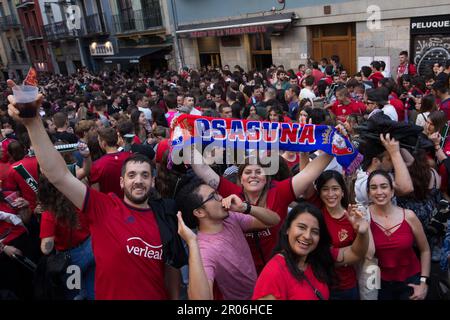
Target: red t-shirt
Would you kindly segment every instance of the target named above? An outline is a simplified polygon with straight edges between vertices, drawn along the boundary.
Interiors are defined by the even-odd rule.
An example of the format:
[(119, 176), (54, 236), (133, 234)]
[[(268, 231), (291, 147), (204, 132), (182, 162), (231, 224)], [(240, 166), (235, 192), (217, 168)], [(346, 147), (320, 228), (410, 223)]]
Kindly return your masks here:
[(92, 184), (99, 183), (100, 191), (104, 193), (108, 193), (112, 192), (122, 199), (124, 194), (122, 189), (120, 187), (120, 179), (122, 166), (124, 162), (132, 153), (126, 152), (117, 152), (104, 155), (99, 159), (95, 161), (92, 165), (90, 176), (90, 183)]
[[(352, 245), (352, 244), (356, 237), (356, 234), (351, 224), (345, 215), (339, 219), (333, 218), (328, 211), (323, 205), (322, 210), (326, 225), (332, 241), (332, 246), (335, 248), (343, 248)], [(338, 280), (338, 284), (335, 288), (339, 290), (344, 290), (351, 289), (356, 287), (356, 272), (353, 266), (343, 266), (335, 268)]]
[(447, 120), (449, 120), (450, 122), (450, 98), (443, 101), (439, 104), (439, 110), (442, 110), (447, 116)]
[(140, 139), (136, 134), (133, 138), (133, 143), (136, 144), (141, 144), (141, 140)]
[(317, 85), (317, 84), (321, 79), (325, 77), (325, 74), (321, 72), (321, 71), (317, 69), (313, 69), (312, 72), (312, 76), (313, 76), (315, 80), (314, 84)]
[(377, 71), (369, 76), (368, 79), (372, 81), (374, 85), (374, 88), (378, 88), (378, 82), (385, 77), (383, 75), (382, 73)]
[(342, 104), (339, 100), (336, 100), (332, 107), (331, 106), (331, 110), (336, 116), (340, 121), (344, 122), (346, 121), (346, 117), (351, 114), (361, 114), (365, 111), (366, 107), (363, 103), (355, 100), (351, 99), (349, 104), (347, 105)]
[(2, 157), (0, 158), (0, 162), (6, 163), (9, 161), (8, 146), (13, 140), (14, 139), (6, 138), (7, 137), (0, 139), (0, 147), (2, 150)]
[(165, 264), (162, 255), (162, 243), (159, 228), (154, 214), (151, 209), (142, 209), (134, 208), (126, 204), (113, 193), (106, 195), (88, 187), (81, 215), (86, 213), (89, 220), (92, 239), (92, 245), (96, 264), (95, 285), (95, 299), (100, 300), (167, 300), (164, 277)]
[(10, 169), (6, 180), (3, 184), (4, 189), (14, 191), (18, 190), (21, 192), (21, 196), (25, 199), (30, 203), (30, 208), (33, 212), (35, 210), (37, 197), (36, 192), (31, 189), (24, 179), (13, 167), (17, 166), (21, 164), (35, 180), (38, 183), (38, 162), (36, 157), (26, 156), (21, 160), (12, 164)]
[[(6, 232), (10, 232), (9, 233), (2, 241), (3, 244), (6, 245), (10, 244), (13, 240), (17, 238), (23, 234), (27, 232), (25, 228), (24, 227), (20, 225), (16, 226), (8, 222), (0, 220), (0, 237), (4, 236)], [(0, 211), (16, 215), (17, 214), (16, 210), (12, 208), (5, 202), (0, 202)]]
[[(246, 234), (246, 238), (249, 244), (255, 264), (257, 272), (260, 273), (264, 266), (270, 258), (272, 251), (276, 244), (278, 239), (278, 232), (287, 215), (288, 206), (291, 202), (295, 201), (296, 197), (293, 190), (291, 178), (289, 178), (282, 181), (272, 181), (272, 187), (267, 191), (266, 204), (266, 208), (267, 208), (277, 213), (280, 217), (280, 223), (273, 227), (256, 232)], [(219, 194), (224, 197), (234, 194), (238, 195), (241, 199), (245, 199), (242, 188), (222, 177), (220, 177), (220, 181), (218, 189)], [(260, 246), (259, 250), (256, 241), (258, 241)], [(263, 259), (261, 256), (260, 250), (265, 258)]]
[(391, 96), (390, 100), (389, 98), (389, 103), (394, 107), (397, 113), (398, 117), (398, 121), (401, 122), (405, 120), (405, 108), (403, 102), (397, 98)]
[[(319, 300), (315, 293), (313, 288), (304, 280), (300, 282), (292, 275), (287, 266), (285, 259), (282, 255), (277, 254), (266, 265), (259, 276), (256, 283), (252, 299), (256, 300), (269, 295), (273, 295), (278, 300)], [(315, 276), (310, 266), (308, 265), (304, 273), (308, 280), (311, 282), (312, 286), (320, 292), (324, 299), (329, 300), (329, 289), (326, 283), (320, 282)]]
[(0, 162), (0, 188), (4, 188), (3, 187), (8, 176), (11, 165), (7, 163)]
[(67, 224), (57, 223), (56, 219), (53, 213), (48, 211), (44, 211), (41, 216), (40, 233), (40, 238), (54, 237), (55, 248), (59, 251), (64, 251), (76, 247), (88, 238), (90, 234), (89, 230), (89, 226), (87, 216), (83, 214), (78, 214), (78, 221), (79, 227), (71, 229)]

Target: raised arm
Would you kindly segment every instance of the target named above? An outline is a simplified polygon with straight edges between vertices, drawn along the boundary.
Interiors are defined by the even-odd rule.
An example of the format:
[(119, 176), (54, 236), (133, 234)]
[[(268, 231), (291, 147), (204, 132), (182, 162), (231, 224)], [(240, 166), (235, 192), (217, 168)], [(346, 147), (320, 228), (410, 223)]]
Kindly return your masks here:
[[(230, 195), (229, 197), (222, 199), (222, 205), (225, 209), (230, 210), (236, 212), (247, 213), (254, 218), (251, 225), (250, 230), (259, 230), (268, 228), (277, 225), (280, 221), (279, 215), (275, 212), (269, 209), (263, 207), (255, 206), (248, 204), (244, 202), (236, 195)], [(250, 208), (247, 207), (250, 206)]]
[(77, 168), (76, 173), (76, 175), (77, 179), (81, 180), (89, 176), (92, 165), (92, 159), (90, 155), (89, 149), (85, 143), (80, 142), (78, 148), (80, 152), (83, 157), (83, 167), (81, 168)]
[(207, 278), (201, 259), (200, 251), (195, 233), (186, 226), (183, 220), (180, 211), (177, 215), (178, 219), (178, 232), (179, 234), (187, 244), (189, 249), (189, 258), (188, 262), (189, 266), (189, 279), (188, 296), (189, 300), (213, 300), (213, 285)]
[(384, 147), (385, 147), (391, 158), (392, 164), (394, 168), (395, 178), (395, 191), (397, 195), (406, 195), (414, 191), (412, 180), (405, 162), (403, 159), (400, 151), (399, 142), (393, 138), (391, 139), (389, 133), (384, 137), (380, 133), (380, 139)]
[(358, 210), (356, 206), (350, 204), (349, 209), (346, 213), (348, 219), (352, 225), (355, 230), (357, 235), (351, 246), (348, 246), (340, 249), (335, 263), (336, 267), (354, 264), (362, 260), (365, 256), (368, 250), (370, 238), (369, 235), (369, 225), (368, 221), (364, 218), (363, 214)]
[[(19, 118), (19, 112), (15, 107), (15, 102), (14, 98), (11, 94), (8, 99), (10, 103), (8, 106), (8, 114), (16, 121), (23, 123), (27, 129), (34, 150), (42, 172), (53, 185), (61, 192), (78, 208), (82, 208), (86, 192), (86, 186), (70, 173), (63, 158), (54, 147), (47, 134), (38, 113), (36, 117), (32, 118)], [(42, 100), (41, 94), (37, 101), (37, 107), (40, 107)]]
[(333, 158), (332, 156), (326, 153), (323, 153), (312, 161), (301, 171), (292, 178), (292, 183), (294, 192), (297, 198), (298, 197), (304, 194), (307, 190), (325, 169), (332, 160)]
[(207, 164), (205, 162), (202, 155), (198, 151), (195, 147), (192, 147), (193, 160), (191, 164), (190, 164), (196, 175), (201, 178), (204, 182), (216, 190), (219, 186), (220, 178), (218, 174)]

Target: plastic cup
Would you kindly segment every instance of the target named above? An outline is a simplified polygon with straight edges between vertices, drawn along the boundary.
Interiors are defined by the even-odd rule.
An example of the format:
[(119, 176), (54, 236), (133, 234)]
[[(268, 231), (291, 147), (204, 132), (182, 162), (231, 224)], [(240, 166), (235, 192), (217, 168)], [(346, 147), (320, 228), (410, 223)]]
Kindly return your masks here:
[(14, 192), (10, 193), (7, 197), (6, 195), (5, 200), (11, 207), (15, 207), (14, 203), (17, 198), (19, 197), (19, 193), (17, 192)]
[(20, 117), (25, 118), (31, 118), (35, 117), (37, 113), (37, 109), (36, 100), (38, 93), (38, 87), (26, 85), (21, 85), (19, 86), (17, 85), (12, 88), (14, 97), (16, 102), (16, 107), (20, 113)]

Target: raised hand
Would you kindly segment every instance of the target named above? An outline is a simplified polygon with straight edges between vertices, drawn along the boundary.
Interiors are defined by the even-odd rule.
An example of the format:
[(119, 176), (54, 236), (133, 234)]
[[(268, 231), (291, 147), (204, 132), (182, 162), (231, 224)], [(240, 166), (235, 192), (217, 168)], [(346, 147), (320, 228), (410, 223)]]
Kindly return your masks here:
[(243, 212), (246, 210), (247, 206), (238, 196), (233, 194), (223, 199), (222, 200), (222, 207), (226, 210), (237, 212)]
[(355, 231), (361, 234), (368, 232), (369, 226), (369, 225), (368, 221), (364, 218), (364, 213), (359, 210), (357, 205), (350, 204), (347, 211), (346, 210), (345, 214)]
[(82, 142), (79, 142), (78, 146), (78, 150), (83, 157), (86, 158), (90, 156), (90, 151), (86, 143)]
[(399, 152), (400, 150), (399, 142), (394, 139), (395, 138), (390, 138), (390, 134), (388, 132), (384, 137), (383, 134), (380, 134), (380, 140), (385, 148), (387, 150), (389, 154), (392, 154), (396, 152)]
[(178, 233), (183, 240), (189, 245), (191, 243), (196, 241), (197, 240), (197, 236), (190, 228), (186, 226), (183, 220), (180, 210), (177, 214), (178, 224)]

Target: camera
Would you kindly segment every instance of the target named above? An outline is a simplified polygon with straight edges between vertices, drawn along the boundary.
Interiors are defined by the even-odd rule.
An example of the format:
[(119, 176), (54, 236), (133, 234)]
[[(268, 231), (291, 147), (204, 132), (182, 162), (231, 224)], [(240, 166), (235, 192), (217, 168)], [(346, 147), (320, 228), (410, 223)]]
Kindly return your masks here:
[(426, 228), (426, 232), (431, 235), (438, 236), (443, 236), (446, 230), (447, 226), (447, 220), (450, 219), (450, 204), (447, 200), (443, 199), (439, 201), (439, 203), (436, 212), (432, 217)]

